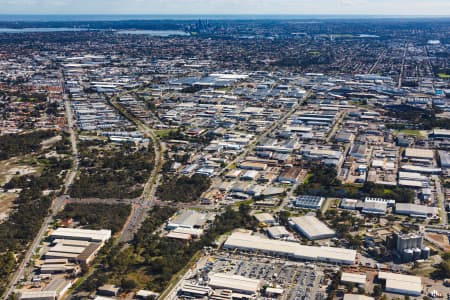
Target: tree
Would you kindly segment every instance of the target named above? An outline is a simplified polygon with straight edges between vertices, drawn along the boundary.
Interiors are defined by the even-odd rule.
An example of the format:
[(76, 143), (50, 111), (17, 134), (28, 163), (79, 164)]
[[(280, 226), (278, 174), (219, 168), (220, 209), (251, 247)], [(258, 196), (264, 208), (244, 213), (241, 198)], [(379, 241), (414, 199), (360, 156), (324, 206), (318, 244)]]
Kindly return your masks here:
[(380, 297), (382, 294), (382, 287), (379, 285), (374, 285), (373, 290), (373, 296), (376, 297)]
[(130, 291), (136, 288), (137, 286), (136, 282), (134, 280), (130, 279), (123, 279), (121, 282), (121, 287), (126, 291)]

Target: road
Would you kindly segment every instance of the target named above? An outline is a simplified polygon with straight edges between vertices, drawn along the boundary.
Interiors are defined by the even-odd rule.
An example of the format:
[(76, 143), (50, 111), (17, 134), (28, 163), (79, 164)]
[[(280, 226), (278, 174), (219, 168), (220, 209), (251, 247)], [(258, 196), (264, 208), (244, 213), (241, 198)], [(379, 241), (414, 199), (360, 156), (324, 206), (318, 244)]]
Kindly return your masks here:
[(373, 73), (380, 62), (385, 55), (387, 51), (388, 50), (384, 50), (378, 57), (376, 61), (370, 69), (368, 73), (369, 74), (373, 74)]
[(436, 190), (436, 194), (437, 202), (438, 206), (441, 211), (441, 225), (446, 226), (448, 225), (448, 222), (447, 213), (445, 209), (445, 197), (444, 193), (442, 189), (442, 184), (440, 179), (439, 176), (435, 175), (434, 174), (433, 178), (435, 182)]
[(404, 71), (405, 64), (408, 48), (408, 44), (409, 43), (405, 42), (403, 55), (402, 60), (400, 72), (398, 82), (398, 88), (401, 88), (402, 86), (402, 82)]
[(252, 152), (259, 143), (266, 138), (272, 133), (282, 124), (284, 124), (287, 119), (294, 113), (295, 113), (300, 106), (304, 101), (310, 97), (313, 92), (313, 88), (306, 93), (300, 101), (296, 104), (281, 118), (275, 122), (262, 134), (257, 137), (254, 142), (249, 145), (245, 150), (227, 165), (224, 169), (224, 171), (229, 169), (238, 162), (247, 156), (251, 152)]
[[(16, 286), (19, 281), (24, 275), (26, 270), (29, 266), (30, 261), (48, 229), (50, 224), (59, 211), (63, 209), (65, 197), (58, 197), (53, 200), (49, 211), (49, 215), (45, 218), (38, 233), (31, 244), (13, 276), (2, 298), (6, 300), (13, 293)], [(68, 173), (65, 179), (64, 186), (60, 189), (65, 193), (68, 191), (75, 178), (78, 171), (78, 153), (74, 128), (73, 117), (69, 101), (67, 100), (65, 95), (63, 95), (66, 112), (66, 118), (72, 146), (72, 154), (74, 161), (73, 168)]]
[(70, 187), (75, 179), (78, 172), (79, 164), (79, 155), (74, 127), (73, 112), (69, 101), (66, 95), (64, 95), (65, 110), (68, 128), (69, 132), (72, 149), (73, 163), (73, 168), (71, 172), (69, 172), (64, 185), (64, 189), (63, 194), (68, 193)]
[(124, 107), (117, 102), (120, 97), (137, 91), (139, 89), (124, 92), (112, 98), (109, 103), (126, 118), (131, 121), (144, 136), (150, 138), (152, 142), (155, 155), (155, 165), (145, 186), (141, 197), (137, 203), (133, 206), (132, 211), (124, 227), (117, 240), (118, 243), (127, 242), (131, 241), (134, 235), (139, 229), (146, 217), (148, 212), (152, 207), (160, 177), (160, 171), (164, 162), (163, 158), (163, 154), (165, 150), (165, 144), (161, 143), (158, 137), (154, 131), (140, 120), (127, 111)]

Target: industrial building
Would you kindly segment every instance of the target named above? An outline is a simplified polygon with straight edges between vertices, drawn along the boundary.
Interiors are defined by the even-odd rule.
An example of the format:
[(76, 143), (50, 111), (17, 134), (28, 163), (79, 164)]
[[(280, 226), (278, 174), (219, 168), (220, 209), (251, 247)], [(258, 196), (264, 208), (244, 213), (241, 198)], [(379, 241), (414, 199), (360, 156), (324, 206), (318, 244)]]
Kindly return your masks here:
[(51, 233), (50, 238), (54, 239), (71, 240), (78, 240), (92, 242), (105, 242), (111, 238), (111, 230), (104, 230), (106, 229), (98, 230), (79, 229), (73, 228), (66, 228), (60, 227), (55, 230)]
[(340, 204), (340, 208), (345, 209), (352, 210), (356, 210), (357, 208), (358, 202), (360, 202), (360, 200), (355, 199), (351, 199), (345, 198), (341, 200)]
[(416, 159), (427, 160), (433, 160), (434, 158), (434, 152), (431, 150), (427, 149), (407, 148), (406, 148), (404, 152), (404, 157), (407, 159), (412, 160)]
[(291, 237), (291, 233), (289, 231), (288, 232), (284, 226), (272, 226), (274, 227), (269, 227), (267, 230), (268, 236), (273, 239), (280, 239), (287, 238)]
[(344, 283), (349, 283), (354, 284), (359, 287), (364, 287), (366, 283), (367, 277), (365, 273), (360, 274), (358, 273), (354, 273), (342, 272), (341, 278), (341, 282)]
[(317, 196), (303, 195), (299, 195), (294, 201), (294, 206), (296, 207), (310, 209), (320, 209), (325, 199), (324, 197)]
[(330, 263), (351, 265), (355, 263), (357, 252), (354, 250), (332, 247), (305, 246), (298, 243), (285, 241), (273, 240), (243, 232), (234, 232), (226, 241), (223, 245), (224, 249), (235, 249), (254, 252), (256, 251), (276, 256), (284, 256), (290, 259), (295, 260), (318, 261)]
[(439, 151), (440, 164), (442, 168), (446, 169), (450, 168), (450, 152), (446, 151)]
[(299, 177), (301, 173), (302, 169), (297, 167), (290, 167), (283, 171), (278, 177), (278, 181), (284, 183), (284, 182), (292, 184), (296, 184)]
[(378, 272), (378, 279), (385, 281), (385, 291), (387, 292), (396, 293), (404, 295), (416, 296), (420, 296), (422, 292), (422, 282), (421, 277), (415, 276), (405, 275), (394, 273), (382, 272)]
[(422, 218), (430, 218), (434, 217), (438, 214), (438, 210), (436, 207), (432, 207), (428, 206), (409, 203), (397, 203), (395, 207), (395, 212), (396, 214), (407, 215), (411, 217)]
[(300, 217), (295, 217), (290, 219), (290, 223), (292, 228), (310, 240), (318, 240), (330, 238), (334, 237), (336, 235), (335, 231), (331, 229), (324, 223), (318, 219), (314, 216), (302, 216)]
[(25, 292), (21, 291), (20, 293), (19, 291), (18, 299), (21, 300), (54, 300), (58, 297), (55, 291), (33, 291)]
[(397, 252), (400, 252), (406, 249), (410, 249), (417, 248), (421, 249), (423, 246), (423, 234), (419, 233), (415, 233), (405, 234), (395, 232), (393, 235), (395, 243), (395, 248)]
[(262, 286), (262, 281), (258, 279), (254, 279), (248, 278), (242, 276), (218, 273), (210, 273), (209, 276), (209, 280), (208, 284), (211, 288), (216, 289), (223, 289), (230, 290), (234, 293), (237, 293), (247, 295), (257, 295)]
[(345, 294), (343, 300), (374, 300), (375, 298), (363, 295), (357, 294)]
[(424, 237), (422, 233), (416, 233), (404, 234), (395, 232), (392, 236), (392, 240), (391, 247), (395, 249), (399, 257), (405, 262), (409, 262), (421, 259), (428, 259), (430, 255), (430, 249), (423, 246), (423, 241)]
[(172, 230), (180, 227), (185, 228), (189, 228), (193, 229), (195, 228), (199, 229), (203, 227), (206, 223), (207, 222), (207, 218), (206, 214), (203, 214), (196, 211), (191, 210), (187, 210), (171, 218), (168, 222), (166, 228), (170, 230)]
[(365, 202), (361, 205), (363, 205), (362, 210), (362, 212), (368, 214), (381, 215), (385, 215), (387, 210), (387, 203), (383, 202)]
[(272, 215), (268, 213), (259, 213), (254, 215), (255, 219), (261, 224), (262, 223), (270, 226), (278, 224), (278, 223)]

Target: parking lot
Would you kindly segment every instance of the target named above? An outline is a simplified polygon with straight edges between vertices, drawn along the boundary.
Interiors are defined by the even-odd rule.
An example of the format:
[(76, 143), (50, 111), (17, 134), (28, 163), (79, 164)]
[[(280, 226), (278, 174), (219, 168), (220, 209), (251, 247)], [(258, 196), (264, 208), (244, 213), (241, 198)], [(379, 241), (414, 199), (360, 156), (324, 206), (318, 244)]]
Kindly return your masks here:
[(259, 279), (263, 281), (263, 285), (271, 287), (275, 287), (284, 289), (284, 294), (282, 299), (293, 300), (302, 299), (309, 300), (320, 300), (324, 299), (325, 285), (323, 281), (324, 278), (322, 268), (314, 264), (288, 261), (280, 259), (275, 260), (272, 258), (237, 255), (218, 255), (211, 258), (203, 268), (206, 272), (223, 273), (238, 275), (243, 276), (248, 278)]

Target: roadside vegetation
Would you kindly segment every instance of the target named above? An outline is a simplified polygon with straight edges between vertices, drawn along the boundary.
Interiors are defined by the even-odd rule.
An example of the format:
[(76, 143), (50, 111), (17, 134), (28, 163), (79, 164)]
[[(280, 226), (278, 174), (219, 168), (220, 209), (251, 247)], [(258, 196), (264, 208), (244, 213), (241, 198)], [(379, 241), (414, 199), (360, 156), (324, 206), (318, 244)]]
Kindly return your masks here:
[(142, 194), (144, 186), (149, 176), (154, 165), (154, 154), (152, 150), (144, 147), (138, 148), (129, 143), (120, 145), (113, 144), (102, 141), (82, 141), (79, 146), (80, 156), (80, 173), (70, 190), (71, 197), (76, 198), (134, 198), (138, 197)]
[[(10, 189), (17, 189), (20, 191), (14, 203), (14, 208), (4, 222), (0, 224), (0, 269), (0, 294), (2, 294), (10, 276), (11, 272), (15, 271), (17, 263), (22, 259), (22, 255), (26, 251), (29, 244), (37, 234), (41, 226), (43, 221), (48, 214), (52, 200), (60, 190), (64, 181), (65, 176), (72, 163), (71, 159), (64, 155), (70, 148), (64, 138), (41, 152), (40, 143), (41, 141), (55, 135), (55, 131), (50, 134), (39, 132), (39, 133), (27, 135), (27, 138), (23, 137), (19, 138), (18, 144), (23, 146), (31, 144), (40, 146), (35, 147), (33, 151), (21, 149), (21, 147), (1, 145), (2, 149), (10, 149), (7, 151), (14, 151), (11, 149), (19, 149), (15, 152), (1, 152), (7, 154), (5, 157), (15, 158), (15, 155), (27, 155), (21, 158), (22, 162), (26, 162), (38, 170), (33, 174), (21, 175), (13, 176), (2, 188), (7, 190)], [(8, 136), (5, 143), (14, 143)]]
[(167, 288), (173, 277), (185, 267), (197, 253), (207, 246), (213, 246), (218, 237), (237, 228), (255, 229), (257, 225), (255, 220), (249, 214), (250, 207), (242, 204), (237, 211), (229, 207), (219, 216), (200, 239), (192, 242), (187, 242), (163, 237), (156, 231), (177, 210), (171, 207), (154, 207), (141, 228), (135, 236), (131, 246), (122, 251), (117, 247), (111, 249), (101, 262), (102, 267), (97, 270), (83, 285), (79, 287), (79, 291), (93, 291), (100, 286), (107, 283), (117, 284), (126, 290), (134, 290), (143, 288), (155, 291), (161, 292)]
[(56, 131), (41, 130), (23, 134), (10, 134), (4, 135), (0, 137), (0, 160), (5, 160), (10, 158), (16, 156), (24, 155), (34, 153), (38, 151), (42, 148), (41, 143), (43, 140), (53, 137), (57, 135)]
[(191, 202), (196, 200), (210, 187), (211, 181), (209, 177), (201, 175), (194, 175), (191, 177), (184, 176), (178, 177), (168, 177), (164, 178), (164, 182), (158, 187), (157, 192), (157, 197), (161, 200), (166, 201), (185, 202)]
[(412, 203), (414, 200), (414, 192), (406, 188), (385, 186), (369, 182), (367, 182), (363, 185), (348, 184), (344, 184), (339, 180), (337, 178), (337, 173), (334, 168), (328, 167), (315, 166), (310, 169), (310, 174), (304, 184), (299, 185), (296, 191), (296, 195), (311, 195), (328, 197), (349, 198), (355, 198), (360, 199), (366, 197), (376, 197), (395, 200), (400, 203)]
[(74, 222), (76, 222), (84, 228), (89, 229), (111, 229), (114, 234), (120, 231), (131, 211), (131, 206), (128, 204), (108, 204), (92, 203), (88, 204), (82, 203), (71, 203), (65, 206), (64, 210), (57, 215), (57, 219), (67, 219), (72, 218)]

